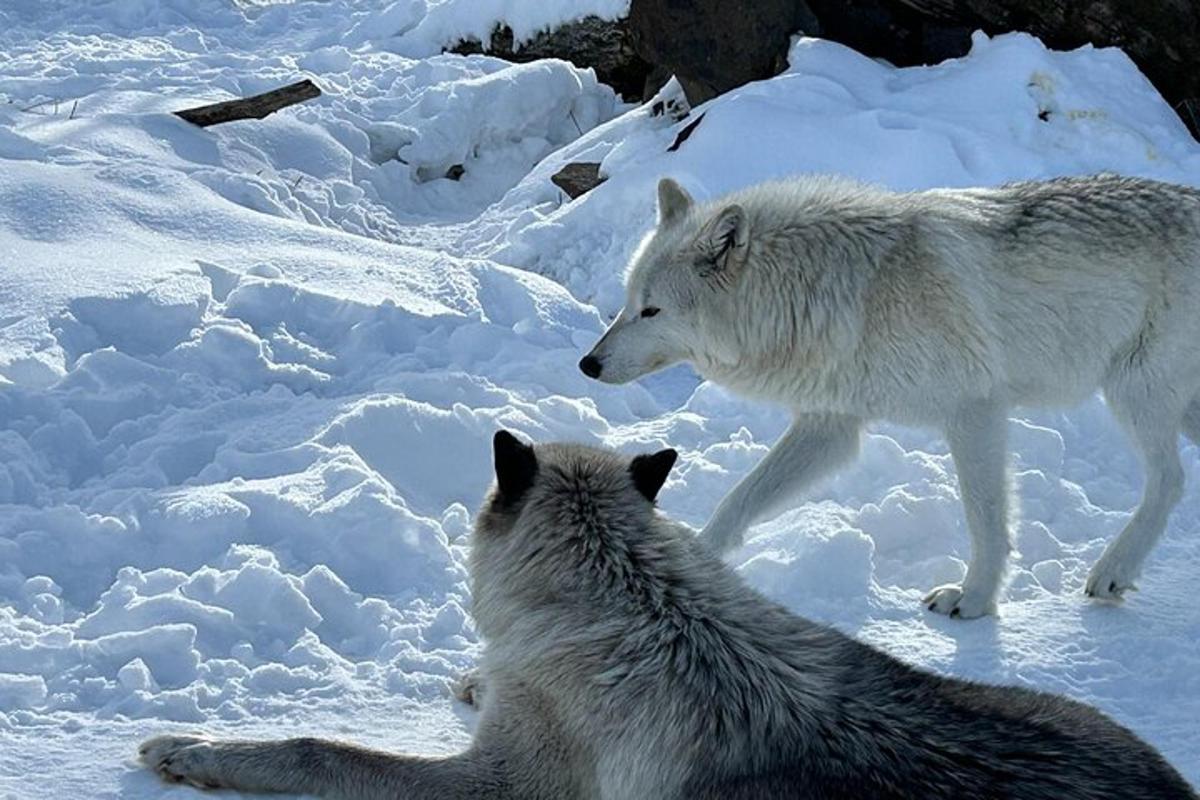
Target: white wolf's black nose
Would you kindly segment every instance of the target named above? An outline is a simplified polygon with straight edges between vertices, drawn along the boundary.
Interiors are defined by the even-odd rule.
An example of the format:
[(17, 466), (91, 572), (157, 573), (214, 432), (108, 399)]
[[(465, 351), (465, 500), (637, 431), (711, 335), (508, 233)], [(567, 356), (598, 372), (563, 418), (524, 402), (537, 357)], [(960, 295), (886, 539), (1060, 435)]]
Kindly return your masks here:
[(591, 354), (583, 357), (579, 363), (580, 370), (586, 375), (591, 378), (598, 378), (602, 370), (602, 365), (600, 360)]

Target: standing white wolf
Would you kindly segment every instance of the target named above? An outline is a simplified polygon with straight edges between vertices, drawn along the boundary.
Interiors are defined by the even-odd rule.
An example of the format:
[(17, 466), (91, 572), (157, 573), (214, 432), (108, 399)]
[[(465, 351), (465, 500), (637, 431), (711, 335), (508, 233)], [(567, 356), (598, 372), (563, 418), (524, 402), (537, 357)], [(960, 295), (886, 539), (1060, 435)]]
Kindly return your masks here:
[(1142, 455), (1146, 476), (1142, 503), (1090, 573), (1085, 591), (1095, 597), (1119, 598), (1135, 579), (1183, 491), (1178, 434), (1200, 441), (1200, 191), (1116, 175), (1011, 184), (997, 188), (895, 193), (835, 179), (799, 179), (753, 187), (710, 204), (698, 205), (669, 178), (658, 184), (659, 222), (634, 255), (627, 282), (627, 305), (579, 366), (588, 376), (619, 384), (677, 362), (691, 361), (703, 376), (744, 395), (789, 406), (795, 421), (766, 457), (721, 502), (700, 536), (719, 551), (740, 545), (744, 530), (807, 485), (854, 458), (864, 422), (875, 419), (941, 428), (953, 455), (972, 543), (972, 557), (962, 584), (937, 587), (925, 599), (932, 610), (970, 618), (993, 610), (1010, 549), (1005, 430), (1010, 407), (1076, 404), (1098, 388)]

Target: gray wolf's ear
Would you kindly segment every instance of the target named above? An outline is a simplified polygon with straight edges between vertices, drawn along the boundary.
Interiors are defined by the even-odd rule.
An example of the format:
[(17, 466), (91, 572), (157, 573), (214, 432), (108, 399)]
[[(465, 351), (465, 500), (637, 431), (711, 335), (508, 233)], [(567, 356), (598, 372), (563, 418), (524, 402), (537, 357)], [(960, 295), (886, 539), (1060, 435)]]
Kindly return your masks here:
[(653, 502), (664, 484), (677, 457), (677, 452), (673, 449), (666, 449), (652, 455), (640, 455), (634, 458), (630, 465), (630, 471), (635, 487), (648, 500)]
[(702, 277), (716, 276), (722, 278), (731, 278), (743, 263), (748, 252), (749, 227), (745, 212), (741, 206), (735, 204), (724, 208), (704, 225), (697, 237), (696, 246), (701, 256), (698, 267)]
[(523, 443), (506, 430), (500, 430), (494, 435), (493, 444), (495, 473), (500, 495), (504, 502), (509, 503), (516, 501), (532, 486), (538, 467), (535, 453), (533, 447)]
[(673, 222), (681, 218), (689, 211), (693, 204), (692, 198), (682, 186), (671, 178), (662, 178), (658, 184), (658, 224), (663, 225)]

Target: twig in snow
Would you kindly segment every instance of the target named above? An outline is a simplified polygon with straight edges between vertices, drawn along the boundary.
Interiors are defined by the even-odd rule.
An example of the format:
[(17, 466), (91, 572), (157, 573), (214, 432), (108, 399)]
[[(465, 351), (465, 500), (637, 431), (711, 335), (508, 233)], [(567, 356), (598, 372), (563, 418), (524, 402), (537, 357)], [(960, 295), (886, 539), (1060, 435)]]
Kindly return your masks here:
[(52, 102), (57, 104), (57, 99), (52, 98), (21, 108), (20, 111), (28, 113), (34, 113), (38, 109), (50, 104)]
[(305, 80), (254, 96), (182, 110), (173, 113), (189, 122), (204, 127), (242, 119), (260, 119), (283, 108), (320, 96), (321, 90), (310, 80)]

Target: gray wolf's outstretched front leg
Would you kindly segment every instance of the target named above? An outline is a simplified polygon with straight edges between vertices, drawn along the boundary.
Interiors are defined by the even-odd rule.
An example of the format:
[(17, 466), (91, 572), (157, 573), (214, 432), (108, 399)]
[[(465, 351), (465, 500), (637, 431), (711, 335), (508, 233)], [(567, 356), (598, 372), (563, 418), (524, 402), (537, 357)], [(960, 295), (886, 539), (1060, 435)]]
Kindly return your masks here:
[(444, 758), (424, 758), (394, 755), (337, 742), (308, 738), (267, 741), (216, 740), (201, 736), (165, 735), (146, 740), (139, 749), (141, 761), (165, 779), (208, 789), (224, 788), (248, 792), (285, 792), (348, 800), (501, 800), (511, 796), (498, 769), (475, 751)]
[(858, 453), (862, 423), (858, 417), (835, 414), (803, 414), (797, 416), (789, 428), (757, 466), (740, 481), (720, 503), (699, 538), (715, 552), (722, 553), (737, 547), (742, 543), (745, 530), (752, 524), (778, 510), (781, 504), (821, 478), (848, 462)]

